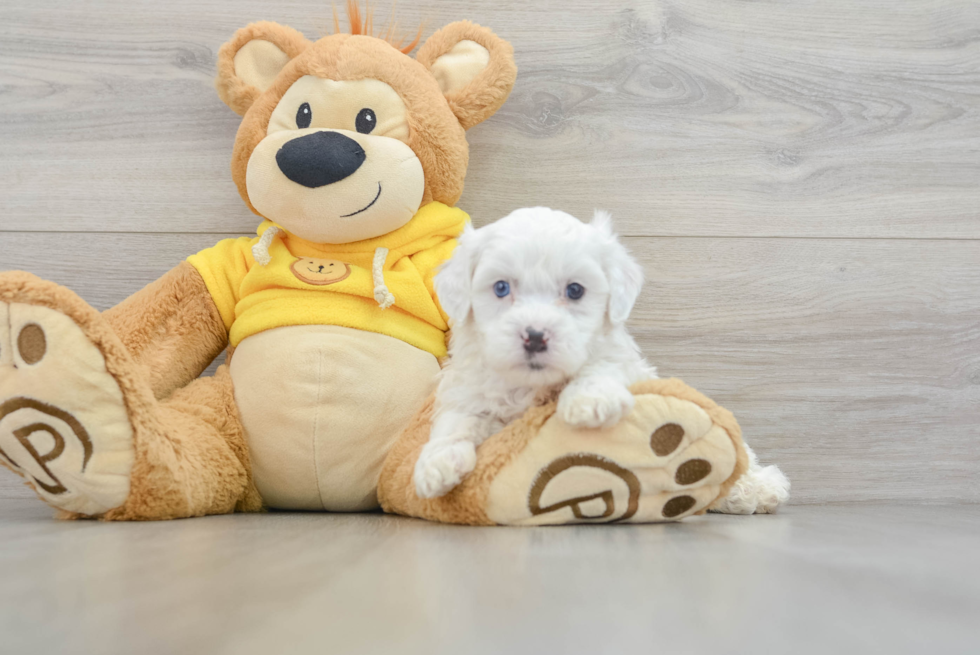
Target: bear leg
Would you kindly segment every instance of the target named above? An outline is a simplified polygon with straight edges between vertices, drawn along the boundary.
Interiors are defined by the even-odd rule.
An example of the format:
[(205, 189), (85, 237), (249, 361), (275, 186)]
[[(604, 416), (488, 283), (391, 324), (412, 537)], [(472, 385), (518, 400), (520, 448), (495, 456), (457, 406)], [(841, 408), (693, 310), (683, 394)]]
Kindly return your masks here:
[(26, 479), (42, 500), (61, 511), (65, 518), (95, 517), (110, 520), (166, 519), (260, 508), (261, 502), (250, 483), (248, 461), (227, 368), (213, 378), (198, 380), (161, 403), (156, 399), (144, 372), (100, 314), (67, 289), (23, 272), (0, 274), (0, 462)]
[(555, 402), (533, 409), (478, 446), (476, 468), (445, 496), (429, 499), (417, 497), (412, 475), (415, 463), (428, 437), (433, 409), (431, 398), (393, 447), (382, 471), (378, 494), (385, 511), (444, 522), (477, 525), (528, 525), (675, 521), (701, 512), (726, 495), (747, 468), (748, 460), (737, 422), (729, 412), (677, 379), (644, 381), (633, 386), (635, 408), (617, 424), (608, 428), (573, 428), (560, 419)]

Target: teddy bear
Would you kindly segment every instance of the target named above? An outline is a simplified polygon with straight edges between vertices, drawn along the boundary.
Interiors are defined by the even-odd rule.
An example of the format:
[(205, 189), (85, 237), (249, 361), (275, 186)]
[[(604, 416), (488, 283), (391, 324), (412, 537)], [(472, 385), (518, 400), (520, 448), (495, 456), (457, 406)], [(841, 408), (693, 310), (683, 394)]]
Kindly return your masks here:
[[(449, 325), (433, 288), (434, 273), (448, 259), (469, 217), (454, 205), (461, 195), (468, 162), (466, 131), (494, 114), (508, 97), (517, 76), (512, 47), (488, 29), (463, 20), (439, 29), (410, 56), (422, 36), (405, 46), (374, 35), (354, 2), (348, 4), (351, 30), (310, 41), (295, 29), (267, 21), (241, 28), (219, 51), (216, 89), (222, 100), (241, 117), (230, 169), (243, 201), (262, 220), (255, 235), (225, 240), (189, 258), (115, 307), (101, 314), (68, 289), (25, 272), (0, 273), (0, 462), (15, 472), (64, 518), (151, 520), (273, 509), (335, 511), (385, 510), (435, 520), (474, 524), (677, 519), (703, 510), (730, 487), (746, 464), (736, 422), (720, 408), (678, 382), (637, 388), (638, 409), (597, 447), (595, 435), (574, 433), (543, 406), (483, 445), (477, 471), (452, 495), (431, 501), (416, 498), (407, 473), (421, 448)], [(711, 472), (682, 481), (679, 470), (697, 454)], [(212, 377), (198, 377), (223, 350), (227, 358)]]

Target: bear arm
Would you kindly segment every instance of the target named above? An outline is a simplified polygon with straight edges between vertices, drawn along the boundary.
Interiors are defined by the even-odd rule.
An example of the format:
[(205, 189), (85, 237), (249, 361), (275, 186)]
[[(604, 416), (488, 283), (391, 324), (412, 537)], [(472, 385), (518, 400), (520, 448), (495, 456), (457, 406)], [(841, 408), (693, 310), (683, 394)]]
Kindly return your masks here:
[(104, 313), (104, 317), (140, 366), (144, 369), (155, 395), (159, 400), (168, 397), (173, 391), (186, 385), (200, 375), (228, 344), (228, 335), (225, 325), (200, 273), (186, 260), (160, 278)]

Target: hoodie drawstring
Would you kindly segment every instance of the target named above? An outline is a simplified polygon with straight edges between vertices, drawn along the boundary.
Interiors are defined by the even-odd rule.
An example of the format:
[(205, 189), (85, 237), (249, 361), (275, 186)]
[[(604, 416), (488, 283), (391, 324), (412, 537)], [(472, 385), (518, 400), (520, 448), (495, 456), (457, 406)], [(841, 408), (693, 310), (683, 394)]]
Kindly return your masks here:
[(262, 235), (259, 240), (252, 248), (252, 253), (253, 257), (258, 264), (265, 266), (269, 264), (271, 260), (269, 252), (269, 248), (274, 238), (282, 230), (275, 226), (270, 226)]

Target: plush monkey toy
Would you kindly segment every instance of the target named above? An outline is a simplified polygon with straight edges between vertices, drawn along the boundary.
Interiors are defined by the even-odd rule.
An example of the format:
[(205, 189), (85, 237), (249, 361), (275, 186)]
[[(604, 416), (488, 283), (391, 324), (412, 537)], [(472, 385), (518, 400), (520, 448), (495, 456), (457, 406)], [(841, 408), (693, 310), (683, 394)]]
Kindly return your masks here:
[[(333, 34), (312, 43), (296, 30), (267, 21), (240, 29), (219, 51), (216, 89), (224, 102), (243, 117), (234, 145), (231, 173), (245, 203), (263, 219), (255, 237), (229, 239), (201, 252), (102, 315), (70, 291), (25, 272), (0, 273), (0, 462), (26, 478), (39, 497), (69, 517), (133, 520), (165, 519), (271, 508), (353, 512), (378, 507), (380, 480), (387, 510), (474, 524), (678, 518), (702, 509), (728, 487), (744, 466), (736, 425), (696, 399), (640, 419), (641, 447), (650, 450), (650, 434), (666, 425), (671, 449), (655, 465), (679, 467), (693, 453), (711, 450), (709, 471), (667, 491), (599, 453), (583, 453), (580, 440), (561, 441), (562, 426), (542, 431), (544, 407), (514, 436), (488, 441), (480, 467), (457, 494), (427, 505), (415, 498), (410, 477), (403, 479), (423, 438), (424, 407), (438, 373), (448, 327), (433, 290), (433, 273), (449, 257), (468, 216), (453, 206), (461, 194), (469, 156), (465, 131), (492, 115), (505, 101), (517, 76), (511, 46), (489, 30), (465, 21), (447, 25), (424, 42), (414, 59), (407, 55), (419, 40), (403, 48), (368, 34), (355, 4), (350, 3), (351, 34)], [(230, 356), (212, 378), (197, 377), (227, 347)], [(537, 450), (556, 429), (559, 446)], [(655, 498), (638, 515), (640, 496)]]

